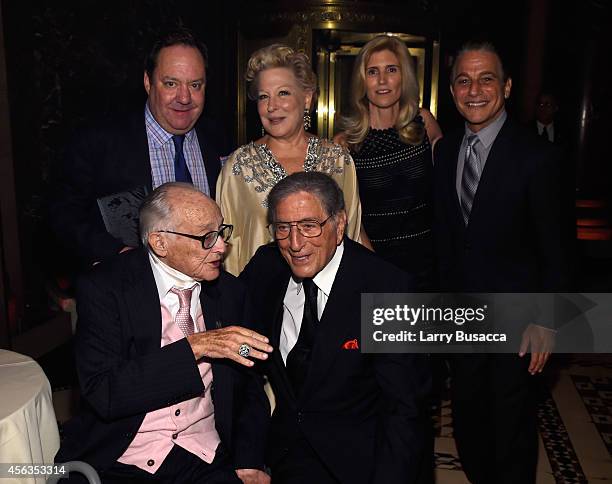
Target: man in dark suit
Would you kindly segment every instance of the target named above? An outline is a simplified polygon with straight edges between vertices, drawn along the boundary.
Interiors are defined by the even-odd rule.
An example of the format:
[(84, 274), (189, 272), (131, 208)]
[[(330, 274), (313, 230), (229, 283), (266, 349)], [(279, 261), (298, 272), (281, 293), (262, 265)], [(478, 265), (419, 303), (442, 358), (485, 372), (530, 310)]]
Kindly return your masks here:
[[(447, 292), (520, 293), (562, 290), (567, 287), (567, 267), (564, 240), (566, 232), (562, 229), (558, 169), (558, 153), (554, 146), (534, 136), (507, 116), (504, 105), (511, 92), (512, 81), (506, 75), (501, 61), (493, 46), (487, 43), (472, 43), (465, 46), (456, 57), (451, 76), (451, 91), (456, 107), (465, 120), (465, 127), (444, 137), (435, 148), (435, 225), (441, 289)], [(460, 355), (450, 358), (451, 368), (454, 435), (464, 470), (472, 483), (534, 483), (537, 448), (535, 403), (531, 389), (534, 374), (541, 372), (550, 354), (553, 331), (542, 326), (553, 322), (528, 320), (515, 320), (515, 330), (520, 338), (514, 354), (494, 355)]]
[(557, 120), (557, 115), (559, 110), (559, 106), (556, 97), (551, 93), (544, 91), (538, 95), (536, 102), (536, 117), (533, 123), (534, 133), (546, 140), (555, 144), (561, 145), (565, 143), (565, 134), (563, 128)]
[(216, 203), (191, 185), (183, 183), (167, 183), (152, 192), (140, 208), (141, 237), (149, 249), (140, 248), (117, 256), (96, 266), (89, 274), (81, 277), (77, 285), (77, 304), (79, 315), (76, 338), (76, 356), (82, 403), (79, 415), (66, 424), (64, 440), (55, 461), (81, 460), (89, 463), (109, 482), (146, 482), (267, 483), (270, 479), (263, 471), (265, 442), (270, 410), (261, 380), (252, 370), (254, 363), (248, 356), (263, 360), (271, 350), (267, 338), (244, 326), (251, 321), (250, 305), (244, 285), (220, 268), (231, 226), (225, 225)]
[(239, 277), (248, 283), (258, 319), (274, 348), (266, 368), (276, 399), (268, 445), (267, 459), (274, 483), (412, 483), (430, 471), (431, 444), (426, 404), (431, 382), (427, 359), (412, 355), (362, 354), (360, 350), (360, 293), (409, 292), (415, 284), (407, 275), (360, 245), (344, 237), (346, 221), (342, 191), (329, 176), (315, 172), (300, 172), (285, 178), (272, 189), (268, 197), (271, 232), (277, 243), (261, 247)]
[[(207, 60), (207, 48), (188, 31), (178, 30), (163, 37), (154, 44), (145, 62), (144, 86), (149, 96), (144, 110), (129, 116), (97, 123), (76, 133), (66, 151), (63, 164), (58, 171), (50, 199), (50, 224), (64, 246), (72, 250), (82, 263), (90, 265), (129, 248), (130, 243), (110, 234), (106, 229), (96, 200), (113, 194), (144, 188), (147, 192), (168, 181), (182, 181), (192, 183), (204, 193), (214, 198), (216, 182), (220, 168), (220, 156), (225, 154), (226, 146), (210, 122), (201, 117), (205, 99)], [(133, 223), (134, 235), (137, 240), (137, 223)]]

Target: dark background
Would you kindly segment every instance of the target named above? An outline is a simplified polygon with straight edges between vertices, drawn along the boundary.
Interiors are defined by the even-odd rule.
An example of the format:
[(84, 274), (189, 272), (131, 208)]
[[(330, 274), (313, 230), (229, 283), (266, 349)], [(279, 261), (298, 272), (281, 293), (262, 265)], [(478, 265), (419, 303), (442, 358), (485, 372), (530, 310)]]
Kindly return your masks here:
[[(47, 227), (45, 213), (49, 182), (71, 130), (89, 118), (135, 109), (142, 109), (146, 98), (142, 83), (144, 56), (156, 34), (172, 25), (184, 25), (194, 30), (207, 43), (210, 52), (205, 115), (216, 120), (236, 143), (237, 105), (236, 90), (237, 80), (237, 40), (253, 12), (261, 8), (285, 10), (316, 2), (231, 1), (215, 2), (164, 0), (123, 1), (73, 0), (58, 2), (1, 0), (6, 66), (17, 226), (2, 230), (17, 230), (23, 288), (4, 273), (5, 292), (8, 301), (21, 290), (16, 315), (21, 330), (47, 318), (50, 310), (48, 287), (58, 276), (69, 271), (71, 258), (54, 241)], [(454, 52), (467, 38), (489, 39), (496, 44), (514, 81), (508, 111), (526, 122), (533, 116), (533, 101), (540, 88), (552, 89), (560, 97), (562, 118), (570, 132), (569, 156), (576, 173), (577, 198), (608, 200), (612, 192), (611, 158), (606, 149), (612, 104), (607, 92), (612, 81), (610, 73), (610, 5), (602, 0), (578, 2), (558, 2), (543, 0), (518, 0), (510, 3), (478, 0), (450, 1), (379, 2), (374, 9), (415, 9), (414, 21), (402, 30), (408, 33), (426, 29), (439, 38), (441, 49), (438, 120), (444, 132), (460, 123), (448, 90), (448, 69)], [(330, 2), (350, 7), (369, 2)], [(274, 37), (274, 31), (261, 31), (263, 37)]]

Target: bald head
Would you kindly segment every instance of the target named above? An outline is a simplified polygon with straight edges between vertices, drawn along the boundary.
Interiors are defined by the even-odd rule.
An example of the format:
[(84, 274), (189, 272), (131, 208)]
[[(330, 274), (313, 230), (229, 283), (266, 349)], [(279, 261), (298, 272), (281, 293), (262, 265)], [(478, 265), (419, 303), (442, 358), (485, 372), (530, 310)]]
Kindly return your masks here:
[(213, 200), (189, 184), (173, 182), (162, 185), (152, 192), (143, 203), (140, 210), (141, 237), (144, 244), (163, 262), (169, 266), (196, 280), (212, 280), (218, 277), (225, 249), (225, 243), (222, 237), (213, 238), (214, 244), (206, 249), (201, 237), (211, 233), (216, 233), (220, 230), (223, 219), (219, 208)]

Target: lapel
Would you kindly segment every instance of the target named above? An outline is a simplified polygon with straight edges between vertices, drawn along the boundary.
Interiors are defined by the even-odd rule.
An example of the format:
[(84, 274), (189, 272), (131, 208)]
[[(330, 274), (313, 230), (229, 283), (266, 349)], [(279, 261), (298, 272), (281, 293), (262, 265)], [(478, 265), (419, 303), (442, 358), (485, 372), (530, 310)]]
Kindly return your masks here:
[(490, 223), (492, 207), (492, 202), (498, 198), (498, 193), (499, 187), (505, 183), (509, 183), (507, 170), (511, 169), (512, 163), (511, 157), (513, 152), (511, 130), (511, 124), (507, 118), (492, 145), (474, 197), (474, 201), (467, 230), (471, 230), (476, 226)]
[(456, 186), (457, 176), (457, 168), (458, 160), (464, 133), (464, 130), (456, 130), (449, 136), (448, 147), (448, 169), (446, 174), (445, 187), (446, 193), (451, 194), (449, 198), (450, 207), (450, 211), (452, 218), (457, 230), (461, 233), (465, 231), (465, 225)]
[(215, 199), (216, 191), (216, 183), (220, 170), (220, 163), (219, 154), (215, 149), (213, 140), (208, 138), (204, 123), (204, 120), (200, 120), (196, 126), (196, 132), (200, 149), (204, 164), (209, 185), (210, 193), (211, 198)]
[(221, 328), (225, 325), (221, 318), (222, 310), (221, 312), (220, 295), (217, 278), (217, 280), (209, 282), (205, 281), (201, 281), (200, 302), (203, 314), (205, 327), (207, 331)]
[(124, 144), (124, 152), (123, 154), (125, 166), (129, 168), (138, 184), (144, 184), (150, 192), (152, 189), (152, 184), (151, 165), (148, 141), (144, 117), (144, 110), (138, 114), (131, 116), (129, 121), (128, 138)]
[(126, 262), (122, 279), (122, 296), (129, 316), (128, 320), (132, 327), (132, 332), (137, 349), (140, 354), (145, 354), (160, 348), (162, 322), (161, 315), (160, 302), (148, 254), (143, 247), (123, 256)]
[[(269, 298), (267, 302), (267, 307), (271, 309), (267, 319), (270, 323), (267, 332), (270, 336), (270, 344), (274, 349), (271, 356), (271, 363), (277, 372), (280, 382), (280, 391), (284, 391), (289, 401), (295, 401), (295, 397), (292, 386), (289, 380), (280, 350), (280, 336), (282, 325), (284, 310), (284, 306), (283, 301), (291, 275), (288, 265), (280, 277), (275, 278), (269, 288)], [(282, 261), (286, 266), (286, 261)]]
[(348, 333), (356, 327), (360, 329), (360, 321), (355, 319), (360, 317), (359, 309), (360, 293), (358, 283), (360, 276), (354, 266), (352, 241), (344, 239), (345, 250), (317, 331), (312, 351), (311, 363), (302, 394), (302, 398), (314, 394), (318, 383), (325, 378), (330, 367), (341, 350), (341, 347), (347, 336), (355, 336)]
[[(206, 331), (219, 329), (229, 324), (223, 320), (223, 313), (221, 299), (220, 277), (213, 281), (201, 281), (200, 301), (203, 314)], [(220, 404), (231, 407), (232, 403), (233, 373), (226, 360), (220, 359), (209, 359), (208, 361), (211, 365), (213, 375), (213, 379), (211, 395), (215, 405)], [(222, 423), (218, 421), (217, 426)]]

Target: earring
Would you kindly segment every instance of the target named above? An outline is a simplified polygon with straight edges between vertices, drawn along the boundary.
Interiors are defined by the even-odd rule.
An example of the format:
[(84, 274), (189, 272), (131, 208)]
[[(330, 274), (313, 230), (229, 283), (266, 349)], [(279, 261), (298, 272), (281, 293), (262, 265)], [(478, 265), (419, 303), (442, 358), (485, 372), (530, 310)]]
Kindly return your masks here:
[(261, 129), (261, 137), (264, 137), (266, 134), (266, 132), (264, 127), (262, 124)]
[(308, 109), (304, 109), (303, 118), (304, 128), (307, 132), (310, 129), (311, 125), (311, 118), (310, 113)]

